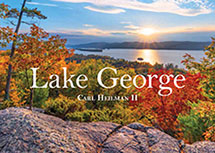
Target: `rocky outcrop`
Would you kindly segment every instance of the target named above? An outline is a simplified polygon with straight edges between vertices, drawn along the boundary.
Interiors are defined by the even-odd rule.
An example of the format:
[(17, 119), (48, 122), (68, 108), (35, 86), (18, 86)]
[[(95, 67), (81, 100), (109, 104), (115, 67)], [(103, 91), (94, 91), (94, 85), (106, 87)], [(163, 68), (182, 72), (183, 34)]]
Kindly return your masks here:
[(18, 108), (10, 108), (5, 110), (0, 111), (0, 152), (5, 153), (16, 153), (31, 152), (29, 153), (47, 152), (60, 153), (60, 152), (83, 153), (146, 153), (150, 152), (155, 153), (178, 153), (182, 152), (189, 153), (211, 153), (215, 152), (215, 142), (197, 142), (192, 145), (182, 145), (177, 140), (166, 134), (156, 129), (137, 123), (132, 123), (127, 126), (123, 126), (116, 124), (104, 122), (87, 123), (71, 122), (67, 122), (55, 117), (36, 112), (32, 112), (26, 109)]

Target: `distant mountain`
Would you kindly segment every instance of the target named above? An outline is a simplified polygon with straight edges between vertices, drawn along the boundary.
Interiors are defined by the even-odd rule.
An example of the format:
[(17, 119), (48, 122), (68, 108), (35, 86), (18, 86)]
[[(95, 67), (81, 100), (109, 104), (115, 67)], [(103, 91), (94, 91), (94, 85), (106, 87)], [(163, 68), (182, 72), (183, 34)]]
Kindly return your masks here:
[(167, 41), (165, 42), (155, 42), (151, 43), (137, 42), (130, 42), (114, 43), (98, 42), (85, 44), (75, 45), (68, 45), (68, 47), (79, 48), (93, 48), (110, 49), (123, 49), (121, 48), (128, 49), (158, 49), (177, 50), (202, 50), (211, 43), (209, 42), (200, 42), (182, 41)]

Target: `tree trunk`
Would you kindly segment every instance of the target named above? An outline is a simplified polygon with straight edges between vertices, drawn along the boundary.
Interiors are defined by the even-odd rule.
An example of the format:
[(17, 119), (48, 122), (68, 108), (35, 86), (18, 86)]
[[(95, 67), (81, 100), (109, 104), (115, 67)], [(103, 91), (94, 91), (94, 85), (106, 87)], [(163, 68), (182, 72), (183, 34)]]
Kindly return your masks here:
[[(6, 81), (5, 95), (4, 100), (9, 100), (10, 90), (10, 85), (12, 74), (12, 66), (13, 65), (9, 64), (8, 68), (7, 83)], [(16, 34), (18, 34), (20, 27), (24, 11), (24, 8), (27, 0), (24, 0), (22, 6), (18, 21), (15, 31)], [(10, 57), (11, 59), (14, 55), (16, 43), (16, 40), (14, 40), (12, 44), (11, 53), (10, 52)], [(15, 34), (14, 37), (16, 37)]]
[(34, 89), (31, 89), (30, 92), (30, 96), (29, 103), (30, 101), (29, 108), (31, 110), (32, 110), (33, 104), (33, 97)]

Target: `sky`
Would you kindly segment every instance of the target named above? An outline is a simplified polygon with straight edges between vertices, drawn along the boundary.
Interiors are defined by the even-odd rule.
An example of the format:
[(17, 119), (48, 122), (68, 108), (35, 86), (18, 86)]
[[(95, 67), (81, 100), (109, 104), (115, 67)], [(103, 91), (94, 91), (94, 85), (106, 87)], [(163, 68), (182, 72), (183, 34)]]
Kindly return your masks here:
[[(145, 41), (149, 42), (154, 41), (210, 41), (210, 37), (215, 36), (215, 0), (32, 0), (27, 2), (27, 7), (33, 8), (37, 8), (49, 18), (46, 20), (37, 21), (38, 24), (47, 31), (51, 33), (57, 33), (68, 39), (69, 43), (74, 44), (78, 44), (94, 42), (112, 42), (135, 41)], [(2, 0), (0, 1), (10, 5), (11, 7), (20, 8), (23, 0)], [(29, 27), (23, 25), (21, 31), (28, 31)], [(0, 21), (2, 26), (7, 24), (5, 22)]]

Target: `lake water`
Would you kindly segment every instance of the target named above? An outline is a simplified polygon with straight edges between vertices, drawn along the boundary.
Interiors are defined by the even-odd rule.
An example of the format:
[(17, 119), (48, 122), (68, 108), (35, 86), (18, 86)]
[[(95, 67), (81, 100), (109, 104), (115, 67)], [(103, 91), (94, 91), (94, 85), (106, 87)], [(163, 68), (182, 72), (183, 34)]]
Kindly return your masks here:
[(108, 56), (113, 57), (117, 59), (124, 59), (130, 61), (137, 61), (137, 58), (143, 58), (145, 62), (148, 62), (152, 64), (159, 63), (165, 64), (170, 63), (174, 63), (172, 64), (177, 65), (181, 68), (185, 67), (181, 64), (181, 62), (183, 59), (183, 55), (185, 55), (187, 53), (191, 55), (196, 58), (197, 62), (198, 61), (204, 56), (204, 51), (198, 50), (165, 50), (145, 49), (106, 49), (102, 51), (104, 52), (89, 52), (79, 51), (75, 51), (76, 54), (90, 55), (91, 54), (97, 55)]

